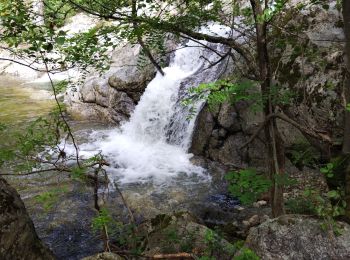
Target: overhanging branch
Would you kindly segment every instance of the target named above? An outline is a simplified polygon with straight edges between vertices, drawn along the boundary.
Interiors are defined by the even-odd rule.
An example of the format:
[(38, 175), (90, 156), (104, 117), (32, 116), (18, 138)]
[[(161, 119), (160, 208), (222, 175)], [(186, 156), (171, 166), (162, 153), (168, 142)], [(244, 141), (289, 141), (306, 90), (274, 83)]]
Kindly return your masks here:
[(322, 141), (326, 143), (330, 143), (332, 142), (329, 136), (324, 134), (322, 134), (313, 129), (302, 126), (297, 122), (284, 115), (285, 114), (275, 113), (267, 116), (264, 121), (259, 126), (256, 132), (249, 138), (247, 142), (243, 144), (240, 148), (241, 149), (245, 148), (248, 145), (255, 140), (260, 133), (264, 128), (269, 121), (274, 118), (277, 118), (286, 122), (297, 128), (298, 130), (307, 135), (314, 138)]

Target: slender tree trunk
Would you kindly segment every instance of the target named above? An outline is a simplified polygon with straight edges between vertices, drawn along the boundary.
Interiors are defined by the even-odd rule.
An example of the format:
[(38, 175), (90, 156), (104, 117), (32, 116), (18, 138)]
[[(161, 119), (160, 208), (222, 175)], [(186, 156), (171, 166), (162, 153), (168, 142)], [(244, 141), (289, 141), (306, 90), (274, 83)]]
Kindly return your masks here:
[[(278, 131), (275, 118), (269, 120), (264, 130), (267, 144), (269, 176), (272, 182), (271, 195), (272, 216), (276, 217), (284, 214), (283, 185), (281, 182), (284, 172), (285, 164), (285, 158), (283, 142)], [(263, 21), (259, 21), (258, 17), (263, 14), (263, 9), (259, 0), (251, 0), (251, 3), (255, 18), (257, 41), (257, 51), (259, 68), (261, 85), (261, 90), (262, 96), (267, 98), (264, 102), (264, 107), (263, 109), (265, 120), (272, 114), (275, 112), (275, 107), (271, 99), (271, 84), (272, 78), (269, 57), (267, 47), (267, 24)]]
[[(347, 70), (346, 71), (346, 78), (344, 88), (344, 94), (346, 103), (349, 104), (350, 102), (350, 0), (343, 0), (343, 11), (344, 29), (346, 41), (345, 49)], [(344, 131), (344, 137), (342, 151), (343, 155), (346, 156), (350, 154), (350, 111), (345, 110)], [(350, 220), (350, 164), (348, 161), (345, 173), (345, 199), (347, 204), (346, 211), (346, 215)]]

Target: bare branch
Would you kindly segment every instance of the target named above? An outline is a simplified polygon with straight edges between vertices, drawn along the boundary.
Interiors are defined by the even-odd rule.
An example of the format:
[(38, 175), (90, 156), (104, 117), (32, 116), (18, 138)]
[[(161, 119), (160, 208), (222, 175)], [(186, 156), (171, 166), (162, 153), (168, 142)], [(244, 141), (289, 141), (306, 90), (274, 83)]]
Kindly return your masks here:
[(257, 137), (264, 128), (269, 121), (273, 118), (277, 118), (286, 122), (292, 125), (298, 129), (298, 130), (307, 135), (314, 138), (321, 140), (326, 143), (331, 143), (331, 140), (329, 136), (307, 127), (301, 125), (297, 122), (291, 119), (285, 115), (278, 113), (274, 113), (276, 114), (271, 114), (266, 117), (265, 121), (260, 124), (259, 127), (253, 135), (249, 138), (247, 142), (243, 144), (240, 148), (241, 149), (245, 148), (248, 145)]

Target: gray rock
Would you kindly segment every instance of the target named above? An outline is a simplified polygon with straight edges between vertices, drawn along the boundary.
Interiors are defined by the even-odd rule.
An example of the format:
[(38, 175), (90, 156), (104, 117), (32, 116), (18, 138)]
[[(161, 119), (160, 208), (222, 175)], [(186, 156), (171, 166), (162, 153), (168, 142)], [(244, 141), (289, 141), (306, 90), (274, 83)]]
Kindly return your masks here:
[(247, 151), (246, 148), (242, 149), (239, 148), (246, 142), (246, 137), (241, 133), (237, 133), (239, 134), (232, 135), (227, 138), (224, 142), (223, 146), (219, 148), (209, 148), (208, 153), (211, 159), (215, 161), (217, 161), (223, 164), (235, 167), (242, 167), (245, 161), (247, 155)]
[(229, 171), (229, 168), (226, 166), (218, 162), (214, 161), (209, 161), (208, 166), (208, 170), (210, 173), (213, 179), (213, 183), (215, 183), (219, 185), (223, 183), (224, 181), (225, 174)]
[(219, 137), (219, 138), (223, 138), (226, 137), (227, 133), (228, 132), (224, 129), (220, 129), (218, 133)]
[[(113, 52), (112, 62), (110, 70), (103, 75), (91, 75), (80, 88), (77, 94), (71, 92), (67, 92), (66, 101), (68, 105), (68, 111), (75, 119), (96, 120), (118, 124), (128, 119), (134, 109), (145, 89), (148, 83), (152, 80), (155, 75), (155, 69), (150, 63), (142, 68), (137, 67), (140, 46), (127, 45)], [(86, 103), (92, 104), (87, 107)]]
[(204, 106), (200, 113), (199, 114), (196, 120), (196, 127), (193, 134), (192, 140), (192, 144), (190, 150), (190, 152), (196, 155), (202, 155), (209, 141), (209, 137), (210, 137), (214, 128), (215, 124), (213, 116), (208, 107), (209, 106)]
[(49, 249), (41, 242), (36, 233), (32, 222), (21, 199), (15, 189), (10, 186), (4, 179), (0, 178), (0, 259), (7, 260), (19, 259), (34, 260), (50, 260), (55, 258)]
[(334, 236), (332, 232), (322, 228), (323, 221), (309, 217), (294, 215), (286, 215), (275, 219), (269, 220), (256, 227), (251, 228), (248, 236), (246, 240), (245, 245), (250, 248), (259, 256), (264, 260), (274, 260), (305, 259), (317, 260), (324, 259), (334, 259), (341, 260), (350, 259), (350, 227), (348, 224), (337, 222), (341, 229), (341, 236)]
[(218, 122), (223, 128), (232, 133), (237, 132), (241, 130), (241, 126), (239, 120), (238, 115), (233, 105), (226, 102), (227, 103), (222, 104), (218, 117)]
[(223, 142), (215, 138), (211, 137), (209, 141), (209, 149), (213, 149), (218, 148), (223, 144)]
[(192, 164), (203, 168), (208, 168), (208, 164), (207, 160), (203, 157), (199, 156), (193, 156), (190, 160)]
[(95, 83), (92, 79), (91, 81), (89, 81), (81, 87), (80, 92), (82, 101), (86, 103), (94, 103), (96, 100), (95, 91), (94, 87)]

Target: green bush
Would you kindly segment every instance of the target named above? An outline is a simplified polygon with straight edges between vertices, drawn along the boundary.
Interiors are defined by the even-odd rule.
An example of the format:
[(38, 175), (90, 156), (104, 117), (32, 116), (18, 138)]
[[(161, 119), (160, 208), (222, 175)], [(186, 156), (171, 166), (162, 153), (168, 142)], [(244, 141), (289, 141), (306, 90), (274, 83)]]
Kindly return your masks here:
[(259, 197), (263, 193), (267, 192), (270, 189), (272, 182), (262, 175), (257, 173), (256, 169), (245, 169), (238, 172), (231, 172), (227, 174), (225, 178), (229, 183), (228, 189), (231, 194), (236, 197), (240, 200), (242, 204), (248, 205), (254, 203)]
[(256, 255), (255, 252), (248, 248), (243, 247), (241, 250), (240, 254), (238, 256), (234, 257), (234, 260), (258, 260), (260, 259), (259, 256)]

